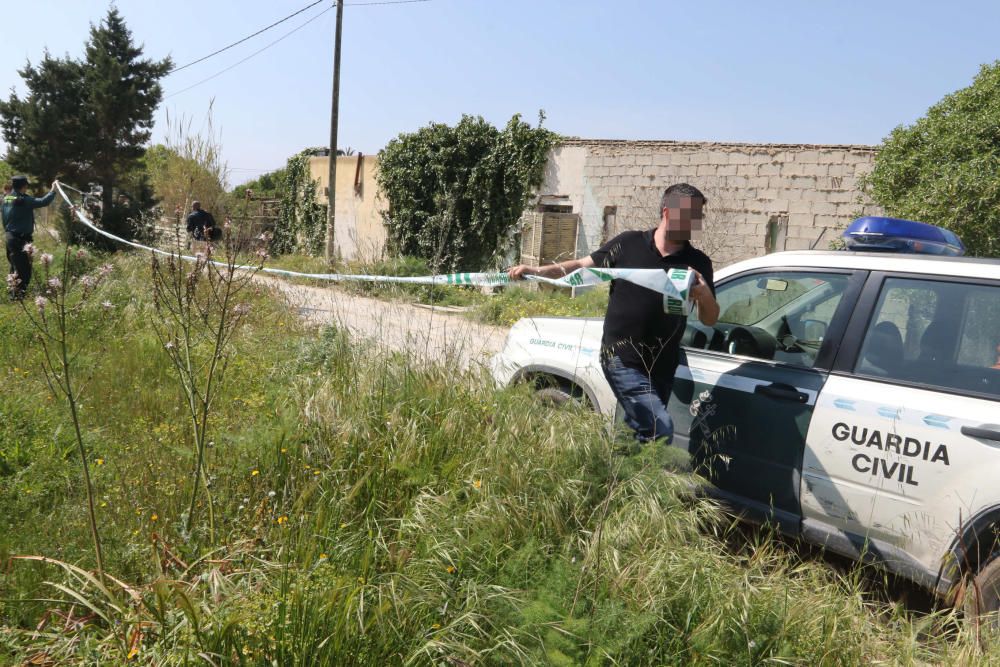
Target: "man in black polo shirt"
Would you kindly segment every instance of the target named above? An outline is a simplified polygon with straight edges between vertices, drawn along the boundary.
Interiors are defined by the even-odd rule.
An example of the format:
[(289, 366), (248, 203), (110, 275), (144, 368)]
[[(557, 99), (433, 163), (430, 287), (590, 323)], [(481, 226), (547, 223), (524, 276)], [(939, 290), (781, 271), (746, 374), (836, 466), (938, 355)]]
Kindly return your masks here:
[[(667, 444), (673, 439), (673, 424), (667, 406), (679, 357), (679, 348), (686, 322), (686, 317), (664, 313), (662, 294), (620, 279), (611, 283), (608, 308), (604, 323), (601, 360), (604, 373), (625, 414), (625, 419), (640, 443), (663, 439)], [(609, 241), (589, 256), (543, 267), (515, 266), (508, 272), (512, 278), (519, 279), (526, 275), (560, 277), (580, 268), (598, 267), (617, 268), (656, 268), (687, 267), (696, 271), (696, 282), (690, 290), (690, 297), (702, 324), (713, 326), (718, 319), (719, 307), (714, 295), (713, 268), (710, 258), (690, 244), (692, 231), (700, 229), (706, 199), (698, 189), (686, 183), (669, 186), (661, 197), (660, 224), (653, 230), (624, 232)]]

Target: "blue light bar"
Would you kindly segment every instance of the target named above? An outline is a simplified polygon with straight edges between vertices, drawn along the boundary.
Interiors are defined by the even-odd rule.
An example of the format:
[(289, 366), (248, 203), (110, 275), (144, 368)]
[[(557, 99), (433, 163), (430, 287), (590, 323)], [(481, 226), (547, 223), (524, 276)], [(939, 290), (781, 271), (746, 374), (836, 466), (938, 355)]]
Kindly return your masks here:
[(960, 256), (965, 253), (964, 245), (957, 235), (944, 228), (920, 222), (886, 217), (866, 216), (853, 221), (843, 235), (848, 250), (865, 251), (929, 254), (933, 255)]

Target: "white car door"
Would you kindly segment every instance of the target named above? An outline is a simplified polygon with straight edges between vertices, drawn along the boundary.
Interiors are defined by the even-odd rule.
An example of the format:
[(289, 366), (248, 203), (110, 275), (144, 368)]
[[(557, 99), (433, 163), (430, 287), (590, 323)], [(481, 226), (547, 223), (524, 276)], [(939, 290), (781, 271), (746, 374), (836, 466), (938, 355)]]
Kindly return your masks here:
[(929, 586), (934, 586), (943, 560), (962, 526), (974, 516), (1000, 504), (1000, 488), (995, 484), (1000, 464), (1000, 284), (913, 276), (873, 274), (848, 331), (834, 370), (819, 397), (807, 439), (802, 480), (803, 534), (808, 538), (855, 557), (864, 555)]

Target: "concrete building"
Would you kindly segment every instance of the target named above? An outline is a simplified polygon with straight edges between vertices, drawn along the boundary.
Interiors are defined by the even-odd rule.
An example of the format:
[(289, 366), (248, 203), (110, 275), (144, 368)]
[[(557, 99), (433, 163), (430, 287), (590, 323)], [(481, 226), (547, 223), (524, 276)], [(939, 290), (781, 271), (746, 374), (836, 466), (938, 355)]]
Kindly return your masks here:
[[(871, 146), (566, 139), (551, 151), (535, 210), (552, 214), (560, 226), (556, 249), (538, 254), (542, 259), (587, 255), (621, 230), (654, 227), (664, 186), (685, 180), (702, 190), (709, 200), (704, 231), (696, 244), (710, 254), (718, 266), (771, 251), (829, 247), (849, 221), (859, 215), (878, 213), (878, 209), (863, 198), (858, 179), (871, 168), (877, 149)], [(337, 181), (336, 242), (343, 259), (369, 260), (382, 255), (387, 235), (379, 212), (386, 207), (373, 178), (378, 165), (376, 156), (338, 157)], [(328, 156), (310, 157), (311, 176), (319, 181), (319, 201), (326, 202)], [(541, 244), (541, 229), (525, 229), (524, 238), (534, 237)], [(529, 215), (525, 220), (536, 226), (543, 216)], [(567, 239), (567, 216), (575, 217)]]
[[(341, 257), (348, 260), (371, 261), (382, 257), (387, 236), (380, 212), (386, 207), (380, 194), (375, 178), (378, 161), (376, 156), (359, 155), (337, 157), (335, 228), (335, 244)], [(318, 182), (317, 202), (328, 205), (329, 156), (314, 156), (309, 158), (310, 177)]]
[(872, 146), (851, 145), (757, 144), (701, 142), (592, 140), (570, 138), (554, 148), (549, 158), (539, 199), (540, 210), (579, 215), (575, 254), (584, 256), (621, 231), (656, 226), (661, 191), (669, 184), (687, 181), (702, 190), (709, 200), (703, 233), (696, 244), (710, 254), (719, 266), (775, 250), (825, 249), (854, 217), (879, 211), (862, 196), (858, 179), (871, 168), (877, 150)]

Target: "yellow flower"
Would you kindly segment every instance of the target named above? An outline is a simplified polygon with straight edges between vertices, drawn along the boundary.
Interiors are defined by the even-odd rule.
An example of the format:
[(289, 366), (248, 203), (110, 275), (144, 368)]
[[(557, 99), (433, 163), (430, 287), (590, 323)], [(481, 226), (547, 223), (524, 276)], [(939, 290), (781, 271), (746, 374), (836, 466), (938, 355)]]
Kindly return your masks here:
[(259, 474), (259, 470), (255, 469), (251, 471), (251, 476), (258, 476)]
[(441, 628), (441, 624), (437, 623), (434, 623), (431, 627), (433, 628), (431, 629), (437, 630)]
[(346, 523), (341, 523), (339, 527), (342, 529), (346, 528), (348, 524)]
[(321, 474), (319, 470), (316, 470), (312, 472), (314, 473), (312, 474), (316, 475), (320, 475)]
[(446, 569), (447, 573), (450, 574), (454, 574), (457, 572), (457, 568), (453, 565), (449, 565)]
[(287, 453), (287, 448), (281, 448), (280, 452), (283, 453), (281, 454)]
[(318, 556), (320, 560), (324, 560), (328, 558), (328, 556), (326, 553), (322, 553)]
[(103, 458), (100, 458), (96, 459), (96, 464), (99, 465), (99, 466), (104, 464), (104, 460)]
[(280, 526), (288, 521), (288, 517), (285, 515), (281, 515), (283, 516), (278, 517), (277, 522)]
[(129, 652), (127, 656), (127, 660), (132, 660), (138, 657), (139, 653), (139, 648), (137, 647), (133, 647)]
[(155, 522), (159, 519), (158, 514), (154, 513), (155, 514), (152, 514), (150, 518), (151, 522)]
[(482, 487), (482, 479), (478, 479), (473, 482), (473, 484), (474, 488), (479, 489)]

